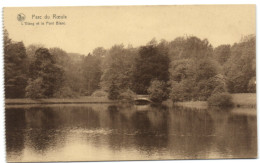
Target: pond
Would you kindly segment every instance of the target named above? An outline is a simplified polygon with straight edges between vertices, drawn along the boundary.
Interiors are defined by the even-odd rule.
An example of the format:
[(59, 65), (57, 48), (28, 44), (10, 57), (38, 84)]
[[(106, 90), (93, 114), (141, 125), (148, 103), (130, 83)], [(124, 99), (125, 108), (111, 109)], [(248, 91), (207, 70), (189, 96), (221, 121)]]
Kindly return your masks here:
[(14, 161), (76, 161), (109, 160), (146, 160), (169, 159), (203, 159), (226, 158), (255, 158), (257, 155), (257, 125), (256, 114), (247, 114), (232, 110), (194, 109), (175, 107), (167, 108), (169, 107), (144, 105), (143, 106), (131, 105), (85, 104), (67, 104), (65, 105), (44, 105), (40, 106), (34, 105), (7, 106), (6, 111), (6, 131), (7, 161)]

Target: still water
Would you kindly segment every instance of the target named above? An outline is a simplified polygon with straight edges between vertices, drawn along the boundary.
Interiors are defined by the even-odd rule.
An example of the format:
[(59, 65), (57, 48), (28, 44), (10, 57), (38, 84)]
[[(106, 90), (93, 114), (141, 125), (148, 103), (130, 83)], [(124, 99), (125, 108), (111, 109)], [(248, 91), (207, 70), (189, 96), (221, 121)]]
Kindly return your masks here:
[(7, 161), (69, 161), (114, 160), (179, 159), (196, 159), (219, 158), (255, 158), (257, 155), (257, 137), (256, 114), (248, 114), (237, 112), (233, 109), (228, 111), (208, 109), (192, 109), (173, 107), (174, 108), (146, 106), (127, 106), (100, 104), (69, 105), (23, 106), (7, 106), (6, 113), (6, 135)]

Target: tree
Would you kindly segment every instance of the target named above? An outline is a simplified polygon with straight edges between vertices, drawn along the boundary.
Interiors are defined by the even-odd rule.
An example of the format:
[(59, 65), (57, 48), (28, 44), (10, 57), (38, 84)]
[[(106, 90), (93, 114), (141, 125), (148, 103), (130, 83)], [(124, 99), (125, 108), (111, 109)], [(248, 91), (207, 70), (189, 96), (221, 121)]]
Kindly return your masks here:
[(111, 100), (115, 100), (119, 99), (119, 95), (120, 95), (119, 89), (115, 83), (113, 81), (109, 88), (108, 93), (108, 98)]
[(167, 86), (166, 82), (157, 80), (153, 80), (150, 85), (147, 91), (149, 95), (151, 100), (157, 103), (160, 103), (165, 100), (168, 99), (169, 95), (168, 87)]
[(221, 45), (217, 47), (216, 47), (213, 52), (213, 55), (216, 60), (222, 65), (226, 63), (226, 62), (229, 58), (231, 53), (231, 49), (230, 45)]
[(242, 42), (234, 44), (231, 48), (231, 55), (230, 57), (224, 66), (224, 72), (227, 77), (228, 85), (228, 90), (232, 93), (238, 93), (255, 92), (254, 89), (248, 89), (249, 83), (252, 78), (256, 77), (256, 40), (255, 36), (251, 36), (249, 37), (245, 37), (242, 41)]
[(43, 79), (40, 77), (34, 80), (30, 79), (29, 78), (28, 85), (25, 90), (26, 92), (26, 97), (31, 97), (32, 99), (43, 98), (45, 97), (44, 94), (45, 91), (43, 87), (41, 86), (45, 83), (43, 83)]
[(170, 77), (172, 81), (180, 82), (185, 79), (189, 78), (191, 78), (189, 77), (193, 75), (192, 67), (191, 67), (193, 63), (193, 61), (189, 59), (179, 59), (181, 60), (176, 60), (171, 62), (169, 70), (170, 74)]
[(93, 56), (100, 57), (105, 57), (106, 53), (106, 50), (102, 47), (98, 47), (94, 49), (93, 52)]
[(86, 95), (90, 95), (96, 90), (100, 88), (100, 82), (102, 73), (101, 68), (101, 58), (99, 55), (95, 56), (89, 54), (88, 56), (84, 57), (83, 64), (83, 75), (84, 79), (83, 80), (84, 84), (83, 85)]
[(256, 77), (252, 77), (249, 81), (248, 86), (248, 92), (256, 92)]
[(190, 36), (186, 37), (179, 37), (169, 43), (169, 56), (171, 60), (172, 61), (173, 61), (177, 59), (192, 59), (190, 58), (196, 59), (200, 59), (210, 57), (212, 56), (213, 49), (211, 45), (208, 41), (207, 39), (202, 40), (194, 36)]
[(103, 73), (101, 79), (101, 85), (104, 90), (109, 90), (109, 89), (113, 83), (117, 86), (119, 90), (123, 92), (127, 90), (132, 88), (133, 83), (132, 81), (133, 67), (136, 56), (137, 53), (135, 48), (130, 47), (125, 49), (123, 45), (115, 45), (110, 49), (109, 49), (103, 61), (102, 67), (102, 71)]
[(9, 46), (7, 45), (11, 44), (12, 40), (9, 38), (9, 34), (7, 30), (5, 28), (4, 30), (4, 46)]
[(133, 101), (136, 95), (132, 90), (128, 89), (123, 92), (124, 91), (122, 91), (119, 96), (119, 99), (122, 100), (129, 102)]
[(28, 65), (32, 64), (30, 63), (33, 62), (35, 59), (35, 52), (40, 48), (44, 48), (44, 45), (38, 44), (32, 44), (26, 47), (26, 52), (28, 59)]
[(49, 50), (54, 59), (55, 60), (57, 65), (61, 67), (64, 71), (63, 77), (64, 79), (63, 84), (59, 91), (55, 93), (55, 97), (76, 97), (80, 95), (83, 91), (84, 87), (84, 81), (83, 68), (84, 56), (78, 55), (80, 54), (75, 54), (71, 55), (59, 48), (50, 48)]
[(4, 82), (5, 80), (5, 92), (6, 98), (23, 98), (25, 95), (25, 88), (27, 84), (27, 81), (28, 77), (27, 76), (28, 72), (26, 64), (27, 63), (27, 59), (26, 50), (24, 46), (23, 42), (14, 42), (9, 38), (8, 33), (5, 29), (4, 36), (4, 63), (5, 67), (4, 71), (5, 75)]
[(173, 101), (197, 100), (206, 100), (212, 93), (216, 88), (217, 86), (220, 91), (220, 86), (221, 85), (218, 79), (217, 81), (217, 77), (220, 71), (218, 67), (218, 64), (211, 58), (206, 58), (199, 60), (192, 58), (190, 59), (185, 59), (173, 61), (171, 64), (170, 72), (171, 74), (171, 83), (172, 87), (171, 92), (171, 97)]
[[(48, 49), (44, 48), (41, 48), (36, 51), (35, 56), (35, 60), (30, 66), (29, 72), (30, 72), (30, 82), (26, 89), (29, 92), (25, 93), (29, 96), (27, 97), (36, 98), (38, 98), (33, 96), (33, 95), (38, 94), (42, 94), (37, 97), (47, 97), (45, 98), (53, 97), (54, 93), (58, 91), (62, 86), (63, 82), (63, 75), (64, 71), (61, 67), (57, 65), (53, 55), (51, 55)], [(38, 93), (31, 93), (30, 91), (34, 89), (29, 89), (30, 87), (34, 88), (35, 87), (30, 84), (36, 84), (34, 83), (39, 84), (41, 85), (36, 88), (41, 88)]]
[(167, 50), (162, 53), (156, 45), (146, 45), (148, 46), (144, 46), (140, 47), (138, 56), (135, 60), (135, 63), (133, 73), (133, 87), (134, 91), (138, 94), (148, 94), (147, 90), (149, 86), (151, 81), (155, 79), (166, 82), (169, 80), (169, 72), (168, 72), (170, 60), (169, 61)]
[(221, 108), (225, 107), (229, 107), (233, 106), (232, 97), (229, 93), (223, 92), (225, 93), (221, 93), (213, 94), (208, 98), (208, 105), (210, 106), (221, 107)]

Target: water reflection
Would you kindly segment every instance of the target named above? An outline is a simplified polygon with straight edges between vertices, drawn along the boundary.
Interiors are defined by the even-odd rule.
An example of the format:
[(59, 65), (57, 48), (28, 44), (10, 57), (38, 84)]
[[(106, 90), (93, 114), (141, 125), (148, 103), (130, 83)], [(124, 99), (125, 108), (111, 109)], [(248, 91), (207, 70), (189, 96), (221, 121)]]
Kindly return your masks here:
[(99, 160), (131, 160), (154, 159), (179, 159), (232, 158), (250, 158), (257, 157), (256, 116), (239, 114), (235, 114), (231, 111), (225, 111), (209, 109), (200, 110), (200, 109), (195, 110), (175, 107), (173, 108), (164, 108), (156, 106), (109, 105), (101, 104), (91, 104), (87, 105), (59, 105), (40, 107), (18, 108), (7, 108), (6, 113), (6, 123), (7, 155), (8, 161), (70, 161)]

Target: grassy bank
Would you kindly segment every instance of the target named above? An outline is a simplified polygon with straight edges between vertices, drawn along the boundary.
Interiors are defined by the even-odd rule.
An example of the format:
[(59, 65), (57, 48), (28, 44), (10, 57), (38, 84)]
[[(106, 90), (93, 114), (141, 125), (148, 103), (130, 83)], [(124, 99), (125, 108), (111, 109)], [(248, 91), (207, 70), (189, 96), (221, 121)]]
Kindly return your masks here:
[(198, 109), (207, 109), (208, 107), (208, 105), (206, 101), (188, 101), (184, 102), (178, 102), (174, 103), (174, 105), (184, 107)]
[[(26, 98), (22, 99), (6, 99), (5, 102), (6, 105), (10, 105), (31, 104), (71, 104), (98, 103), (114, 103), (115, 101), (110, 100), (106, 97), (99, 97), (85, 96), (81, 96), (83, 97), (75, 98), (60, 98), (40, 99), (30, 99)], [(256, 94), (254, 93), (243, 93), (239, 94), (232, 94), (232, 99), (235, 106), (236, 107), (246, 107), (255, 108), (256, 106)], [(174, 103), (174, 105), (191, 108), (206, 109), (208, 106), (206, 101), (188, 101), (184, 102), (178, 102)], [(171, 100), (168, 100), (163, 103), (169, 106), (172, 106), (173, 104)]]
[(6, 105), (29, 104), (64, 104), (87, 103), (112, 103), (115, 101), (112, 101), (105, 97), (98, 97), (86, 96), (82, 96), (84, 97), (74, 98), (59, 98), (41, 99), (31, 99), (27, 98), (21, 99), (5, 99), (5, 103)]
[[(248, 108), (256, 108), (256, 94), (254, 93), (241, 93), (237, 94), (231, 94), (232, 96), (232, 102), (233, 102), (235, 107)], [(187, 101), (183, 102), (177, 102), (173, 104), (177, 106), (192, 108), (205, 109), (209, 106), (208, 105), (206, 101)]]
[(233, 102), (236, 107), (256, 107), (256, 103), (257, 101), (256, 97), (256, 93), (241, 93), (237, 94), (232, 94), (232, 98)]

